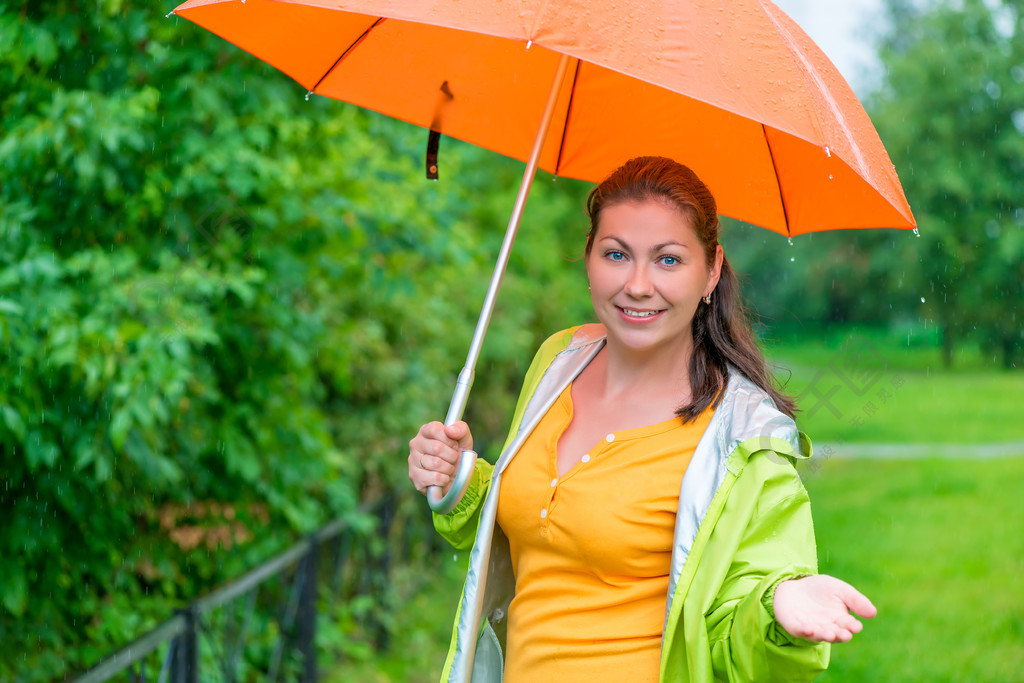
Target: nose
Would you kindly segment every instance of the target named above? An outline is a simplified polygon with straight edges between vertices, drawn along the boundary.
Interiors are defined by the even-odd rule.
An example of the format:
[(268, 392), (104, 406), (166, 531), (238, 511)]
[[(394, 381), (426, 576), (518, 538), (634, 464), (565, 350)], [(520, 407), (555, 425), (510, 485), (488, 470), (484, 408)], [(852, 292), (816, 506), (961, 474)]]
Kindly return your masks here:
[(624, 292), (629, 296), (637, 299), (651, 296), (653, 293), (653, 284), (649, 274), (643, 264), (638, 264), (632, 268), (624, 288)]

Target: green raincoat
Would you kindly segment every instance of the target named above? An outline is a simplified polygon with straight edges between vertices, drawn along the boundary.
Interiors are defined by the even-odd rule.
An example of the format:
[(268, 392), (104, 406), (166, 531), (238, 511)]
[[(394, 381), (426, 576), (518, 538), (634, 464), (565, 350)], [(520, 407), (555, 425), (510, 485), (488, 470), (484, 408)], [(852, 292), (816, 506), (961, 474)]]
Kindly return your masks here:
[[(783, 580), (817, 573), (816, 551), (808, 497), (794, 467), (795, 460), (810, 457), (810, 445), (791, 419), (779, 412), (769, 397), (739, 372), (732, 370), (724, 397), (701, 439), (683, 477), (677, 517), (661, 657), (661, 681), (809, 681), (827, 667), (830, 646), (792, 638), (776, 623), (772, 610), (774, 587)], [(433, 516), (436, 529), (457, 548), (473, 550), (442, 681), (501, 681), (507, 610), (515, 589), (507, 540), (495, 521), (501, 473), (547, 409), (604, 345), (604, 329), (599, 325), (588, 325), (556, 333), (541, 346), (527, 374), (506, 445), (494, 466), (479, 460), (467, 493), (450, 514)]]

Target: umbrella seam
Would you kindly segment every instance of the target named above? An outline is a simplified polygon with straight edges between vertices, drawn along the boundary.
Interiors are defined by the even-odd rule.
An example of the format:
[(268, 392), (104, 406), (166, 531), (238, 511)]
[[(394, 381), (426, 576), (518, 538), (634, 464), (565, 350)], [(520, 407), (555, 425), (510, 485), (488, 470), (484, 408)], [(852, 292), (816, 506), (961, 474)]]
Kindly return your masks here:
[(779, 178), (779, 170), (775, 158), (771, 143), (768, 134), (767, 127), (762, 123), (761, 125), (765, 141), (771, 161), (777, 188), (786, 228), (787, 237), (792, 237), (792, 232), (785, 199)]
[(349, 45), (332, 65), (321, 77), (309, 92), (314, 93), (319, 86), (351, 51), (355, 49), (368, 35), (373, 30), (386, 20), (386, 17), (378, 17), (374, 23), (368, 28), (354, 41)]
[(567, 134), (570, 119), (572, 115), (574, 98), (577, 81), (582, 61), (577, 58), (577, 62), (569, 95), (569, 101), (567, 107), (558, 153), (554, 169), (554, 175), (558, 176), (561, 165)]

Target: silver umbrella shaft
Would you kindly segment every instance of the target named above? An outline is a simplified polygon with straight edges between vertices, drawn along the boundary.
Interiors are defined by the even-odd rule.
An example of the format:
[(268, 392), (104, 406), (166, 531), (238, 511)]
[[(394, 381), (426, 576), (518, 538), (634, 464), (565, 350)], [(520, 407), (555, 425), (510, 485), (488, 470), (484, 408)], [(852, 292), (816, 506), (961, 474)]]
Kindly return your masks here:
[[(538, 130), (511, 215), (470, 345), (465, 364), (458, 378), (445, 420), (446, 425), (454, 424), (462, 418), (474, 378), (475, 368), (495, 305), (499, 289), (504, 275), (537, 167), (543, 144), (551, 123), (559, 92), (568, 68), (569, 56), (562, 54), (560, 59)], [(428, 488), (427, 496), (428, 504), (433, 511), (443, 515), (450, 512), (461, 498), (467, 487), (473, 470), (476, 454), (471, 451), (464, 451), (451, 487), (447, 495), (442, 496), (440, 487), (434, 486)]]

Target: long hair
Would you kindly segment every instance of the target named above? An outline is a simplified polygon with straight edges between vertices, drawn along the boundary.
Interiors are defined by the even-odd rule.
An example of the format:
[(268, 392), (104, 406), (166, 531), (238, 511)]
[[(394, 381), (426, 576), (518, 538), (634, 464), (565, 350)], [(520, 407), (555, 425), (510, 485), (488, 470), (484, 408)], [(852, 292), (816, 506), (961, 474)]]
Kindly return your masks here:
[[(793, 418), (797, 410), (794, 401), (775, 388), (773, 376), (757, 343), (750, 323), (748, 311), (741, 298), (738, 280), (727, 259), (723, 258), (720, 279), (711, 296), (711, 304), (700, 303), (692, 321), (693, 351), (689, 366), (692, 399), (675, 412), (685, 423), (697, 418), (709, 405), (717, 406), (724, 394), (730, 364), (735, 367), (771, 397), (779, 410)], [(691, 169), (670, 159), (659, 157), (638, 157), (627, 162), (596, 187), (589, 195), (586, 206), (591, 225), (586, 244), (586, 255), (590, 255), (602, 210), (617, 204), (650, 200), (667, 201), (689, 217), (704, 250), (708, 269), (714, 264), (720, 224), (715, 199), (707, 187)]]

